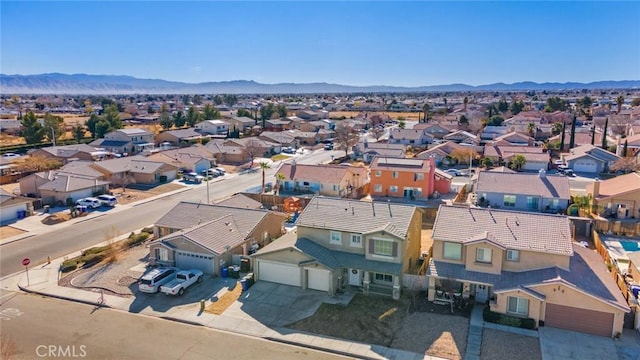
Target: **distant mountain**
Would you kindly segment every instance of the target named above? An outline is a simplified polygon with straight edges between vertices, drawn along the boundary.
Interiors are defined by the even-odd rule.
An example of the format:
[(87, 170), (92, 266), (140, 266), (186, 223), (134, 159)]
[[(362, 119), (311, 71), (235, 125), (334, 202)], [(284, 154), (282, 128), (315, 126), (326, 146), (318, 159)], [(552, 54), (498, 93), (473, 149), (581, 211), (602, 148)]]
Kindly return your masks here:
[(9, 94), (138, 94), (153, 93), (157, 94), (208, 93), (247, 93), (251, 94), (302, 93), (354, 93), (391, 92), (476, 91), (558, 90), (590, 89), (640, 88), (640, 80), (618, 81), (603, 81), (588, 83), (548, 83), (520, 82), (511, 84), (499, 83), (476, 86), (458, 84), (410, 87), (401, 87), (380, 85), (372, 86), (354, 86), (324, 83), (290, 83), (264, 84), (246, 80), (194, 83), (175, 82), (156, 79), (139, 79), (131, 76), (48, 73), (35, 75), (8, 75), (0, 74), (0, 94)]

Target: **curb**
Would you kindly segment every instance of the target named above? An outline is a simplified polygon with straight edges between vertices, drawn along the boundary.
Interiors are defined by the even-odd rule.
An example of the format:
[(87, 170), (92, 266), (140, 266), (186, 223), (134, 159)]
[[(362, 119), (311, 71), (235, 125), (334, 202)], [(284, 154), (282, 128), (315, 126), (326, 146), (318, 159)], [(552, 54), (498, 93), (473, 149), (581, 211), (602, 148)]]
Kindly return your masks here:
[(379, 360), (371, 357), (362, 356), (361, 354), (355, 354), (343, 351), (313, 345), (287, 340), (271, 337), (263, 337), (263, 339), (279, 343), (301, 347), (320, 351), (353, 358), (369, 360)]
[(28, 289), (23, 287), (19, 284), (17, 284), (18, 288), (22, 291), (33, 294), (54, 298), (62, 300), (76, 302), (94, 306), (101, 308), (112, 308), (110, 305), (97, 303), (92, 301), (78, 299), (65, 296), (51, 294), (39, 291), (33, 290)]
[(178, 190), (169, 194), (163, 194), (157, 197), (153, 197), (149, 199), (145, 199), (130, 205), (133, 207), (136, 207), (140, 205), (143, 205), (150, 202), (163, 198), (171, 196), (175, 194), (176, 194), (191, 190), (194, 188), (192, 187), (186, 187), (186, 188)]
[(189, 325), (204, 327), (204, 325), (198, 322), (187, 320), (177, 318), (168, 316), (162, 316), (158, 318), (162, 319), (172, 321)]
[(76, 223), (70, 223), (70, 225), (80, 224), (81, 223), (97, 218), (107, 215), (106, 213), (103, 213), (92, 217), (88, 217), (75, 222)]
[(20, 237), (16, 239), (11, 240), (0, 243), (0, 246), (2, 246), (16, 242), (30, 238), (39, 235), (34, 233), (33, 233), (31, 234), (27, 234), (26, 236)]

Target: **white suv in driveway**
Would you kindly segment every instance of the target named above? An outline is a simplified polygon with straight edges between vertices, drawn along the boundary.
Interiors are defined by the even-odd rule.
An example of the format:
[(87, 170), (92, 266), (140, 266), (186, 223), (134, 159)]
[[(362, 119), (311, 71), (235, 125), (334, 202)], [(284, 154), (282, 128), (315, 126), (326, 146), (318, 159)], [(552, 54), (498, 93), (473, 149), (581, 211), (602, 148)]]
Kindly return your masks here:
[(85, 206), (89, 208), (98, 208), (102, 206), (102, 202), (96, 198), (90, 197), (87, 198), (76, 200), (76, 205), (80, 205)]
[(111, 195), (105, 195), (99, 195), (97, 198), (102, 204), (107, 206), (114, 207), (117, 203), (117, 198)]

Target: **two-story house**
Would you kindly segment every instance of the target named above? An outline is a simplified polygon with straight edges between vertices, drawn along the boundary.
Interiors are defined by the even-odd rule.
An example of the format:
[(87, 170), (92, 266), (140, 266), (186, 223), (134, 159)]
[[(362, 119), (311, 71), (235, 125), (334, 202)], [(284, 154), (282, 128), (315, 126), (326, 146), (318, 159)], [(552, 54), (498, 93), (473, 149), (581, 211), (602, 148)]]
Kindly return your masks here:
[(401, 290), (402, 274), (415, 268), (420, 254), (420, 237), (422, 218), (421, 212), (415, 207), (406, 205), (320, 197), (314, 197), (301, 213), (296, 222), (296, 230), (273, 242), (254, 254), (254, 270), (259, 281), (267, 281), (323, 291), (334, 294), (336, 290), (351, 286), (362, 288), (364, 294), (377, 293), (399, 299)]
[(276, 182), (280, 181), (280, 193), (285, 194), (296, 194), (313, 193), (321, 195), (340, 197), (346, 196), (363, 186), (368, 182), (367, 175), (367, 169), (363, 167), (322, 164), (315, 165), (307, 164), (297, 164), (295, 160), (290, 163), (283, 163), (276, 172), (276, 177), (282, 176), (281, 181), (276, 178)]
[(597, 179), (592, 183), (587, 186), (586, 190), (591, 196), (591, 206), (592, 212), (606, 218), (623, 219), (640, 219), (640, 174), (636, 173), (631, 173), (613, 178), (601, 181)]
[(414, 129), (409, 129), (393, 128), (390, 132), (388, 142), (391, 144), (399, 144), (408, 145), (414, 147), (423, 147), (432, 142), (434, 137), (423, 129), (422, 130)]
[(562, 213), (567, 209), (571, 196), (568, 178), (560, 175), (548, 175), (543, 169), (536, 174), (528, 173), (501, 172), (495, 171), (480, 171), (477, 175), (473, 188), (477, 205), (486, 207), (537, 212)]
[(429, 280), (428, 300), (433, 301), (447, 301), (453, 297), (471, 298), (480, 303), (488, 303), (492, 311), (517, 317), (533, 319), (535, 324), (610, 337), (622, 332), (625, 313), (631, 311), (597, 252), (586, 248), (572, 241), (570, 221), (567, 216), (456, 206), (441, 205), (434, 224), (432, 256), (429, 260), (427, 273)]
[(180, 202), (155, 223), (154, 227), (155, 241), (150, 244), (150, 262), (155, 265), (174, 266), (184, 269), (199, 269), (208, 274), (220, 275), (221, 268), (232, 264), (233, 255), (247, 255), (254, 250), (264, 246), (272, 240), (281, 236), (286, 214), (266, 210), (217, 205), (211, 205), (198, 202)]
[(121, 154), (125, 153), (130, 154), (136, 154), (145, 151), (149, 151), (154, 149), (154, 135), (146, 130), (137, 128), (127, 128), (125, 129), (119, 129), (105, 134), (103, 139), (98, 139), (89, 144), (90, 145), (107, 149), (110, 151)]
[(420, 159), (416, 158), (403, 158), (375, 157), (371, 163), (370, 170), (371, 195), (375, 197), (396, 197), (421, 200), (426, 199), (435, 192), (435, 162), (433, 158)]
[[(216, 135), (227, 135), (230, 130), (229, 122), (221, 120), (205, 120), (194, 125), (196, 131), (203, 134)], [(237, 127), (238, 130), (243, 131), (244, 127), (241, 124), (241, 127)], [(253, 120), (249, 118), (251, 125), (253, 125)]]
[(370, 163), (375, 156), (390, 157), (405, 157), (406, 145), (402, 144), (395, 144), (376, 142), (368, 142), (367, 139), (363, 139), (363, 141), (359, 141), (353, 148), (353, 156), (357, 158), (361, 157), (365, 163)]
[(52, 146), (35, 149), (29, 151), (28, 154), (32, 157), (51, 159), (59, 161), (63, 164), (66, 164), (72, 161), (81, 160), (91, 161), (96, 160), (99, 156), (100, 151), (98, 151), (95, 147), (85, 144), (78, 144), (76, 145)]

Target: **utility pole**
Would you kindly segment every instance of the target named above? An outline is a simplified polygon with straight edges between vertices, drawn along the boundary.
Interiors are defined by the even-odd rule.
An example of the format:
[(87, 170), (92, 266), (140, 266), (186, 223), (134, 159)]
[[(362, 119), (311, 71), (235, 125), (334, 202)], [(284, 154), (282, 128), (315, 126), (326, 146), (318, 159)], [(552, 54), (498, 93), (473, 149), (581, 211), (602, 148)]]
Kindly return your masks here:
[(206, 179), (207, 197), (207, 203), (209, 206), (210, 202), (209, 183), (209, 176), (208, 171), (205, 175)]

